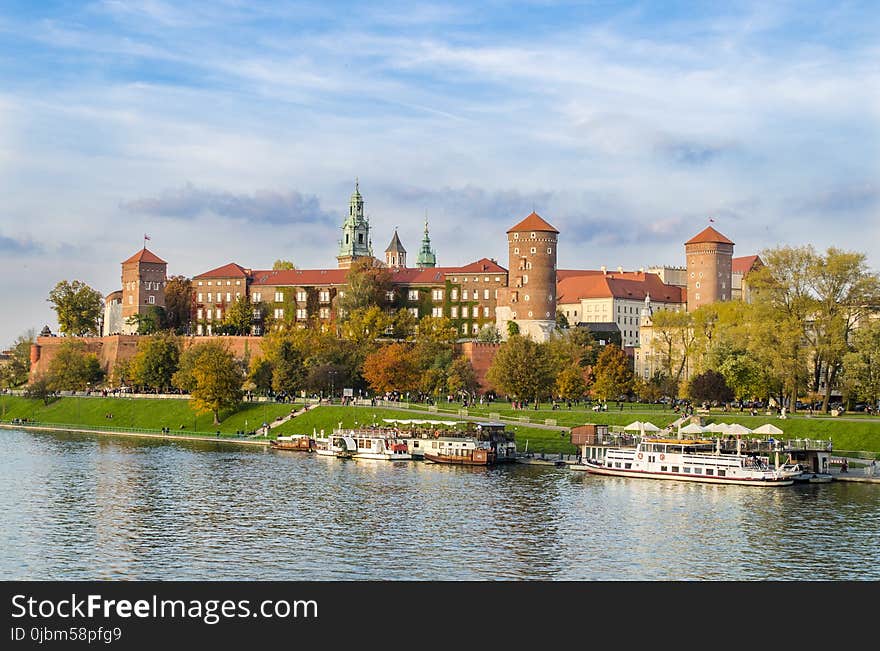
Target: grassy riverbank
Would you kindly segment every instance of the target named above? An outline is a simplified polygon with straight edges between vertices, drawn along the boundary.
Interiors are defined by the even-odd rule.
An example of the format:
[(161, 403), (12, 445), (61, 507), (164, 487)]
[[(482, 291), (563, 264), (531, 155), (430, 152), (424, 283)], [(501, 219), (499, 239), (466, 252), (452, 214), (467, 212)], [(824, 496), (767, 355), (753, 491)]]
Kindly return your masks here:
[[(135, 398), (62, 397), (45, 406), (41, 401), (0, 394), (0, 420), (7, 422), (17, 418), (59, 427), (70, 426), (112, 430), (140, 430), (157, 432), (166, 427), (173, 433), (233, 437), (238, 432), (252, 431), (265, 422), (270, 422), (289, 413), (293, 407), (300, 408), (303, 404), (242, 403), (238, 409), (222, 414), (222, 422), (215, 427), (210, 414), (196, 415), (186, 400)], [(503, 417), (515, 434), (519, 449), (537, 452), (571, 454), (577, 451), (569, 442), (567, 430), (544, 429), (534, 426), (549, 421), (566, 428), (586, 423), (626, 425), (636, 420), (649, 421), (662, 428), (680, 417), (670, 410), (648, 405), (626, 405), (622, 412), (609, 405), (609, 412), (594, 412), (582, 406), (554, 410), (550, 408), (514, 410), (506, 403), (473, 406), (459, 414), (459, 404), (440, 403), (433, 414), (421, 413), (427, 406), (414, 404), (408, 409), (326, 406), (315, 409), (272, 430), (272, 435), (331, 431), (342, 421), (344, 428), (381, 421), (385, 418), (435, 418), (439, 420), (484, 419)], [(738, 422), (752, 429), (770, 421), (785, 431), (781, 438), (832, 439), (835, 451), (862, 451), (880, 453), (880, 419), (857, 416), (840, 417), (795, 415), (784, 420), (764, 415), (752, 417), (746, 413), (714, 411), (704, 417), (704, 422)]]

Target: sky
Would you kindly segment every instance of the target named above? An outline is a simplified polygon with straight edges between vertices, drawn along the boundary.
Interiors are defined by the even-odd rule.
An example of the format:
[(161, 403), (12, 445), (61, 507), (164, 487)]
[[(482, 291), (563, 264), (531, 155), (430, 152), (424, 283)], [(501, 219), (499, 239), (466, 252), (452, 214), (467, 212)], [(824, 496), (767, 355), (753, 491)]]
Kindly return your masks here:
[(779, 246), (835, 247), (866, 253), (871, 269), (880, 267), (880, 12), (875, 1), (725, 2), (506, 2), (298, 2), (146, 0), (1, 0), (0, 15), (0, 292), (0, 347), (30, 328), (58, 327), (47, 295), (59, 280), (81, 280), (104, 294), (120, 288), (121, 262), (144, 245), (168, 262), (168, 274), (192, 276), (230, 262), (266, 269), (277, 259), (292, 260), (299, 268), (333, 268), (344, 215), (357, 177), (372, 227), (374, 249), (380, 257), (395, 230), (414, 261), (426, 217), (440, 266), (460, 265), (488, 256), (506, 266), (506, 230), (534, 210), (560, 231), (559, 268), (610, 269), (684, 264), (683, 242), (710, 224), (735, 242), (735, 257)]

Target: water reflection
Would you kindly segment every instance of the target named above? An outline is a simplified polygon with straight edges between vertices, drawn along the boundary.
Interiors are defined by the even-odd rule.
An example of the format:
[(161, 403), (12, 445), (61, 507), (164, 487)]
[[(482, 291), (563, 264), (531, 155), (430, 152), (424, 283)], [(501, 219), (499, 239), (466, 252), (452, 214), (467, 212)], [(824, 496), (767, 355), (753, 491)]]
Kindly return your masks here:
[(330, 458), (209, 443), (175, 442), (4, 432), (1, 441), (0, 505), (5, 516), (0, 532), (0, 576), (5, 579), (167, 579), (576, 580), (708, 580), (827, 579), (877, 580), (880, 576), (880, 550), (875, 541), (880, 504), (877, 486), (854, 484), (809, 485), (775, 489), (599, 478), (571, 471), (524, 466), (477, 468)]

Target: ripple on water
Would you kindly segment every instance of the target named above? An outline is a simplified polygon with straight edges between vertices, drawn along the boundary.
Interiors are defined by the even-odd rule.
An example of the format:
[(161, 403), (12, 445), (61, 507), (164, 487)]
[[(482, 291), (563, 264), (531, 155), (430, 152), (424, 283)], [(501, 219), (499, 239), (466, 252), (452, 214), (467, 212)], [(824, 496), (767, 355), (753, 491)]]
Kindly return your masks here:
[(1, 438), (0, 508), (5, 515), (0, 534), (0, 576), (5, 579), (522, 580), (728, 580), (817, 579), (877, 580), (880, 576), (880, 548), (875, 543), (880, 504), (875, 486), (836, 484), (773, 489), (600, 478), (573, 471), (532, 467), (460, 468), (419, 463), (362, 462), (211, 444), (4, 432)]

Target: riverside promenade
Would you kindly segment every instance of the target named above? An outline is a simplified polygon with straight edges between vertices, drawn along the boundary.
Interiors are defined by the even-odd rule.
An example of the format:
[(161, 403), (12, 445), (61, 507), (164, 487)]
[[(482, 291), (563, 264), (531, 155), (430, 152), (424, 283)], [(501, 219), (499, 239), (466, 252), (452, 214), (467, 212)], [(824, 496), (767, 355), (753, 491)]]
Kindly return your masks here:
[(32, 431), (39, 432), (52, 432), (94, 434), (105, 436), (120, 436), (136, 438), (148, 438), (168, 440), (178, 440), (225, 443), (241, 445), (269, 446), (269, 440), (235, 437), (221, 437), (206, 435), (181, 434), (115, 429), (86, 428), (74, 426), (43, 424), (30, 424), (24, 423), (18, 424), (0, 423), (0, 429)]

